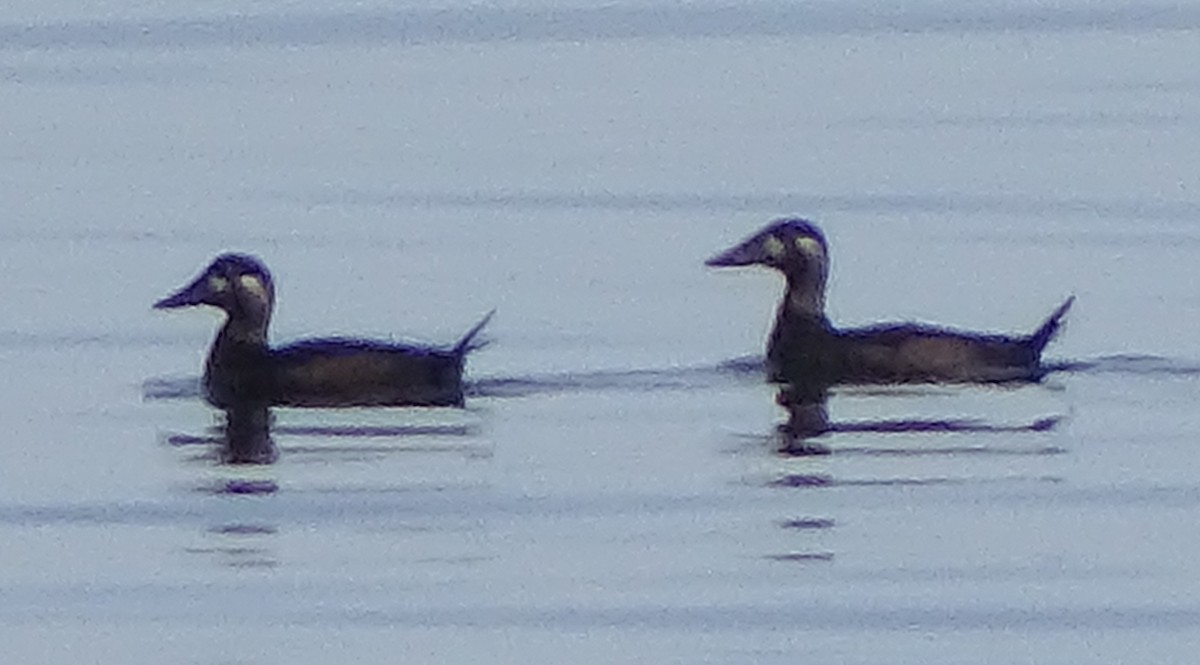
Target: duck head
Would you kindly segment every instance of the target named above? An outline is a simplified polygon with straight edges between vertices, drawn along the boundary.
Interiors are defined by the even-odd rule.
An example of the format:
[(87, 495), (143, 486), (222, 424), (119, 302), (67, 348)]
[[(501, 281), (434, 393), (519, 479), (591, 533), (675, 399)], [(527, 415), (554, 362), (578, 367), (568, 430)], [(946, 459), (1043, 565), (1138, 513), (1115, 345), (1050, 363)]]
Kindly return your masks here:
[(812, 223), (804, 219), (788, 218), (775, 221), (741, 243), (709, 259), (705, 265), (716, 267), (762, 265), (774, 268), (786, 274), (808, 271), (815, 267), (823, 267), (827, 262), (827, 243), (821, 231)]
[(827, 243), (822, 233), (812, 222), (798, 218), (785, 218), (774, 221), (745, 241), (705, 261), (707, 266), (720, 267), (763, 265), (782, 272), (788, 280), (788, 292), (784, 305), (798, 312), (823, 316), (825, 286), (829, 264)]
[(175, 293), (155, 303), (154, 309), (170, 309), (201, 305), (208, 305), (222, 310), (229, 316), (229, 325), (237, 326), (245, 333), (261, 334), (264, 338), (273, 307), (274, 299), (273, 281), (265, 266), (256, 258), (245, 254), (228, 253), (219, 256), (192, 282)]

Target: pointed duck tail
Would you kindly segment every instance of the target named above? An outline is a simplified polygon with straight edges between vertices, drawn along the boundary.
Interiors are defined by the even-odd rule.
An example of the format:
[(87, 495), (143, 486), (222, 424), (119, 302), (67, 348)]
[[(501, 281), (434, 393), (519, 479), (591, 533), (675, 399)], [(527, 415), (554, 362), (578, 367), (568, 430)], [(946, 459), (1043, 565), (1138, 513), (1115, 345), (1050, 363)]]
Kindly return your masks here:
[(452, 349), (452, 353), (461, 357), (472, 351), (482, 348), (489, 343), (485, 340), (476, 340), (477, 336), (490, 321), (497, 310), (494, 309), (489, 312), (462, 337), (455, 345)]
[(1073, 304), (1075, 297), (1072, 295), (1067, 298), (1028, 339), (1029, 345), (1036, 354), (1040, 355), (1045, 346), (1049, 343), (1061, 328), (1063, 318)]

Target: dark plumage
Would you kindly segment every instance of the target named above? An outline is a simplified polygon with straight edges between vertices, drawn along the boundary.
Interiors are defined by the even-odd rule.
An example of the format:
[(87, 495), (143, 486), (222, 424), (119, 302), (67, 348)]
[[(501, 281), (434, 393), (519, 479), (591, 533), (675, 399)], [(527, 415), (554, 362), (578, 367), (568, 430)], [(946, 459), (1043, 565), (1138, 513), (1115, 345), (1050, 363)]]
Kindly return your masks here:
[(820, 385), (840, 383), (993, 382), (1038, 381), (1047, 373), (1040, 361), (1041, 352), (1058, 331), (1074, 297), (1067, 298), (1032, 335), (1016, 336), (973, 333), (910, 323), (882, 324), (864, 328), (840, 330), (832, 326), (825, 314), (825, 290), (829, 264), (827, 242), (815, 224), (801, 219), (784, 219), (774, 222), (740, 244), (708, 260), (706, 265), (718, 267), (761, 264), (782, 272), (788, 283), (768, 345), (767, 366), (771, 381)]
[(342, 338), (306, 340), (272, 350), (267, 343), (267, 331), (274, 304), (274, 289), (270, 274), (262, 263), (252, 256), (231, 253), (219, 256), (192, 283), (154, 305), (157, 310), (207, 304), (224, 311), (228, 317), (214, 342), (206, 363), (204, 382), (208, 402), (220, 408), (248, 405), (315, 407), (384, 406), (461, 406), (463, 402), (462, 370), (467, 353), (481, 346), (475, 338), (492, 316), (490, 312), (451, 348), (433, 348)]

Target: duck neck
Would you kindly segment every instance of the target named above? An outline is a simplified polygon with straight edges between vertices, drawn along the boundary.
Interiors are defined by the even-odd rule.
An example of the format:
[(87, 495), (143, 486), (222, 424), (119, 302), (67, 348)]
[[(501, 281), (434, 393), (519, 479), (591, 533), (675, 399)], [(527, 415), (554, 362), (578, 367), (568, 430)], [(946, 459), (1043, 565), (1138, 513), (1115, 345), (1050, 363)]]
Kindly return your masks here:
[(797, 348), (809, 346), (812, 340), (823, 338), (832, 329), (824, 312), (824, 279), (799, 278), (788, 274), (786, 291), (778, 309), (774, 327), (768, 343), (768, 361), (777, 367), (783, 363), (783, 356)]
[(246, 359), (256, 357), (266, 352), (268, 347), (266, 332), (268, 320), (266, 317), (250, 317), (230, 316), (216, 337), (207, 361), (206, 374), (211, 377), (214, 373), (220, 374), (244, 363)]
[(217, 335), (206, 362), (204, 381), (208, 401), (220, 408), (243, 407), (250, 405), (258, 405), (256, 400), (262, 397), (264, 362), (270, 354), (266, 336), (266, 320), (250, 320), (240, 317), (230, 317)]
[(809, 320), (822, 323), (826, 322), (825, 307), (825, 274), (820, 271), (810, 271), (798, 275), (788, 274), (786, 291), (778, 312), (779, 320)]
[(230, 315), (218, 335), (216, 343), (220, 345), (227, 344), (242, 346), (243, 345), (267, 347), (267, 327), (269, 323), (269, 315), (242, 314), (244, 315)]
[(786, 292), (778, 310), (774, 328), (768, 343), (767, 354), (768, 377), (773, 381), (794, 384), (799, 381), (814, 381), (811, 387), (820, 388), (827, 372), (824, 363), (834, 331), (825, 314), (824, 307), (824, 279), (822, 274), (815, 279), (813, 275), (788, 275)]

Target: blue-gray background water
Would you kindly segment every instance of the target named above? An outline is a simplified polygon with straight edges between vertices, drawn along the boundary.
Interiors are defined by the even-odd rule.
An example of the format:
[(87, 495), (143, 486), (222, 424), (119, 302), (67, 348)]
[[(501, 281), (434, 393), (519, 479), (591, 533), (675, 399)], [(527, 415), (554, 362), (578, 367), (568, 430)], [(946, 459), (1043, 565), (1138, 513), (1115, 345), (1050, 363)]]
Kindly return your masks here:
[[(1200, 392), (1200, 4), (1088, 2), (537, 3), (221, 2), (202, 5), (125, 0), (96, 4), (18, 0), (0, 16), (0, 303), (0, 413), (0, 642), (9, 663), (647, 662), (1032, 663), (1193, 662), (1200, 635), (1200, 483), (1196, 479)], [(746, 357), (760, 355), (781, 283), (766, 271), (706, 271), (702, 260), (784, 213), (819, 221), (833, 246), (830, 316), (841, 325), (907, 318), (996, 331), (1029, 331), (1069, 293), (1079, 299), (1049, 357), (1067, 368), (1032, 388), (842, 389), (828, 404), (834, 422), (962, 419), (1013, 431), (829, 435), (830, 456), (792, 458), (776, 451), (781, 409)], [(279, 285), (274, 340), (335, 333), (449, 343), (493, 306), (492, 345), (472, 356), (467, 410), (279, 411), (275, 466), (225, 467), (203, 443), (218, 420), (194, 389), (218, 317), (197, 312), (163, 314), (148, 307), (228, 248), (258, 253)], [(1049, 431), (1019, 431), (1042, 418), (1059, 419)]]

